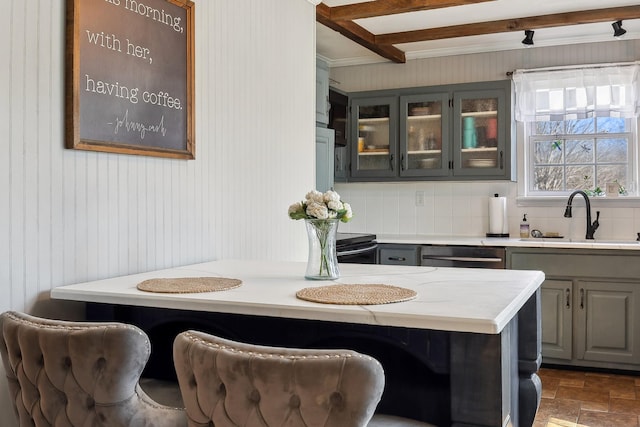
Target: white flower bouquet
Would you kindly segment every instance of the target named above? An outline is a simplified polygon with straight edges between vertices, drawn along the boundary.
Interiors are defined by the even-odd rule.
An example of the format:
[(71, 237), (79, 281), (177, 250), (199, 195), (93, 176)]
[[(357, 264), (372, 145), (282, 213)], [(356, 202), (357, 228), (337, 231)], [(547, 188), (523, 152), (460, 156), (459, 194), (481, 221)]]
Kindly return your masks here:
[(348, 203), (340, 201), (340, 196), (337, 192), (330, 190), (324, 193), (313, 190), (307, 193), (304, 201), (295, 203), (290, 206), (288, 211), (289, 217), (296, 220), (301, 219), (338, 219), (342, 222), (348, 222), (352, 217), (352, 212), (351, 207)]
[(339, 221), (348, 222), (352, 217), (352, 211), (350, 205), (340, 200), (340, 195), (334, 191), (320, 192), (312, 189), (306, 196), (304, 201), (295, 203), (290, 206), (288, 212), (289, 217), (296, 220), (301, 219), (305, 220), (309, 242), (309, 254), (307, 267), (306, 278), (322, 280), (339, 278), (339, 272), (336, 254), (335, 239)]

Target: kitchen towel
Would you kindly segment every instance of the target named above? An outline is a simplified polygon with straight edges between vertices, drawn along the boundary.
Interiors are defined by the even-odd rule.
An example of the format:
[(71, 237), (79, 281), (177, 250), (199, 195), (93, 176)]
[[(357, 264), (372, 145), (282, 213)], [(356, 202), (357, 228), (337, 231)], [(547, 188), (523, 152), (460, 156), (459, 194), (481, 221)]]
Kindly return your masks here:
[(506, 197), (499, 197), (497, 194), (489, 199), (489, 233), (495, 235), (508, 235), (507, 209), (506, 208), (507, 202)]

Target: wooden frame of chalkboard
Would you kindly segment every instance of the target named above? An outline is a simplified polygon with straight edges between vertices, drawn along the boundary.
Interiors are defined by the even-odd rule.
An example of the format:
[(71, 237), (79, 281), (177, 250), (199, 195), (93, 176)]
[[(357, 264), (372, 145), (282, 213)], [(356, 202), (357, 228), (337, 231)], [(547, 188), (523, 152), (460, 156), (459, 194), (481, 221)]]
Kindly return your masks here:
[(66, 0), (66, 111), (65, 148), (184, 159), (195, 159), (194, 70), (194, 3), (189, 0)]

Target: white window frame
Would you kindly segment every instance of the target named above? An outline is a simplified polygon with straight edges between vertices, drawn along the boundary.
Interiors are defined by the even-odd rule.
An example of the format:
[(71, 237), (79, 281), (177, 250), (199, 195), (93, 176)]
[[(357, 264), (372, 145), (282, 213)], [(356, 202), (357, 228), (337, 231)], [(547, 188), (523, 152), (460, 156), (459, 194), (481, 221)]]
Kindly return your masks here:
[[(565, 201), (567, 196), (572, 191), (534, 191), (530, 190), (533, 180), (533, 149), (531, 131), (533, 120), (530, 119), (532, 113), (525, 108), (530, 108), (532, 99), (528, 98), (518, 99), (518, 93), (516, 93), (516, 117), (520, 120), (528, 120), (532, 121), (516, 121), (518, 177), (518, 206), (535, 206), (537, 201)], [(629, 182), (627, 186), (628, 196), (612, 198), (597, 197), (599, 203), (606, 200), (606, 203), (610, 203), (636, 206), (640, 198), (640, 144), (638, 140), (638, 130), (640, 126), (640, 119), (637, 115), (635, 118), (629, 118), (629, 132), (631, 136), (627, 155), (628, 163), (628, 176)], [(635, 63), (584, 65), (580, 66), (562, 67), (556, 68), (560, 70), (572, 69), (577, 70), (601, 67), (639, 65)], [(633, 86), (633, 94), (640, 99), (640, 79), (635, 78)], [(517, 72), (555, 71), (556, 67), (537, 70), (519, 70), (514, 73), (514, 81)], [(634, 100), (635, 110), (640, 112), (640, 100)]]
[[(521, 194), (525, 197), (543, 197), (558, 196), (565, 197), (570, 194), (573, 190), (559, 191), (536, 191), (532, 189), (534, 178), (534, 170), (533, 159), (534, 141), (547, 138), (532, 135), (532, 128), (535, 126), (533, 122), (528, 122), (524, 124), (525, 131), (523, 136), (524, 144), (524, 150), (521, 151), (525, 154), (523, 165), (525, 174), (524, 176), (524, 185)], [(640, 160), (638, 156), (637, 120), (627, 118), (629, 131), (624, 133), (598, 134), (585, 134), (596, 139), (600, 136), (605, 135), (610, 138), (623, 137), (629, 137), (629, 142), (627, 156), (627, 179), (629, 183), (626, 187), (630, 197), (638, 196), (638, 164)], [(575, 136), (580, 136), (573, 134), (564, 134), (559, 136), (565, 139)], [(597, 165), (597, 160), (593, 162)]]

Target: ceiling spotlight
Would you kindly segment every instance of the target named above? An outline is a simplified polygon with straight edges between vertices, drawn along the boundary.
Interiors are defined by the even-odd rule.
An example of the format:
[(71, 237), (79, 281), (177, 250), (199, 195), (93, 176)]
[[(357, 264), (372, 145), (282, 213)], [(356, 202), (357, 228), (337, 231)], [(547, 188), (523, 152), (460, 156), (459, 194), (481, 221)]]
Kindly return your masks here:
[(622, 28), (622, 22), (623, 21), (619, 20), (612, 24), (612, 26), (614, 30), (614, 36), (615, 38), (619, 38), (623, 36), (627, 32), (626, 30)]
[(534, 33), (534, 31), (532, 30), (525, 30), (525, 37), (522, 41), (522, 44), (526, 45), (524, 46), (526, 47), (530, 47), (534, 45), (533, 39)]

